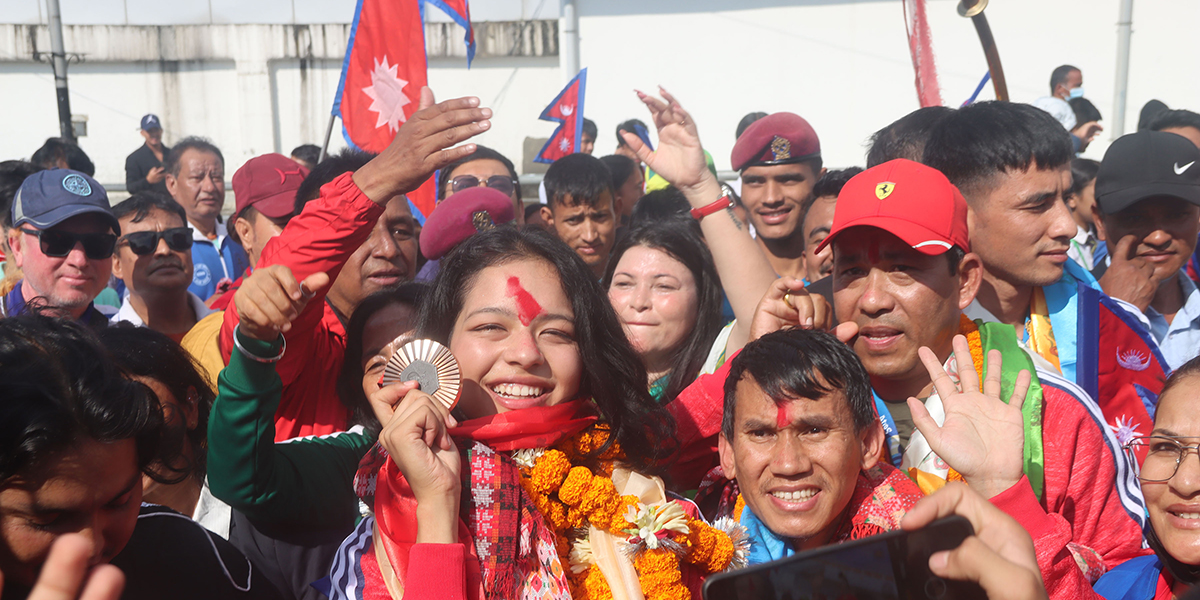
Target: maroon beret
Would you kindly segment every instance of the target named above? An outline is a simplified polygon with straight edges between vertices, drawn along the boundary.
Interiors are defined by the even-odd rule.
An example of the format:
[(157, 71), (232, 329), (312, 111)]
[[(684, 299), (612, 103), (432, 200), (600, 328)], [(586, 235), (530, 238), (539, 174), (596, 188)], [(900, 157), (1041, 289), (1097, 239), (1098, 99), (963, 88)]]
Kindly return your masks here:
[(420, 235), (420, 248), (424, 256), (431, 260), (439, 259), (460, 243), (475, 233), (488, 230), (514, 220), (513, 200), (507, 195), (485, 186), (479, 186), (455, 193), (437, 205), (427, 218)]
[(786, 164), (820, 157), (820, 144), (817, 134), (806, 120), (796, 114), (785, 112), (780, 112), (766, 116), (750, 125), (736, 141), (731, 154), (731, 162), (734, 170), (739, 171), (751, 166)]

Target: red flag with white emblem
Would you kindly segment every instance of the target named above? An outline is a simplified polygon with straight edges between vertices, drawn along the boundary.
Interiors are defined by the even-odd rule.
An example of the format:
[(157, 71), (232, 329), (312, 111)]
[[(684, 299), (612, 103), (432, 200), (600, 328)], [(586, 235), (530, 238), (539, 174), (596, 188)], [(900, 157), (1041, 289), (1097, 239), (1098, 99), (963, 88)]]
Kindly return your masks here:
[(378, 153), (385, 149), (392, 140), (400, 126), (417, 110), (421, 88), (427, 84), (424, 30), (421, 15), (420, 0), (359, 0), (353, 24), (334, 110), (341, 117), (347, 142), (360, 149)]
[(559, 94), (540, 115), (538, 119), (560, 123), (533, 162), (552, 163), (559, 158), (578, 152), (582, 136), (583, 116), (587, 69), (585, 67)]
[[(427, 84), (427, 66), (421, 0), (359, 0), (356, 11), (333, 110), (342, 120), (345, 139), (353, 147), (373, 153), (382, 152), (391, 142), (399, 129), (418, 108), (421, 88)], [(431, 179), (407, 197), (421, 213), (419, 220), (432, 211), (435, 203), (436, 184)]]

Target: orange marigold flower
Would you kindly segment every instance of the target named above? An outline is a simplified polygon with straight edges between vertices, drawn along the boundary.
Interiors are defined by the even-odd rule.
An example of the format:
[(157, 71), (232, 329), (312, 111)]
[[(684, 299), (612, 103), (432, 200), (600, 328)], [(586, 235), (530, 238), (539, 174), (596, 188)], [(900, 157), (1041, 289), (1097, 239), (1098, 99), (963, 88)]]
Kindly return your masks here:
[(561, 531), (567, 528), (569, 522), (566, 508), (560, 502), (548, 501), (544, 509), (538, 506), (539, 510), (551, 525), (555, 531)]
[(566, 522), (568, 527), (573, 528), (583, 527), (585, 520), (584, 514), (576, 508), (571, 507), (567, 509), (566, 516)]
[(732, 540), (726, 533), (719, 531), (715, 531), (715, 545), (712, 550), (711, 555), (705, 564), (700, 566), (710, 573), (716, 573), (725, 570), (728, 566), (734, 555), (734, 545)]
[(584, 495), (582, 500), (579, 505), (581, 512), (590, 517), (594, 513), (601, 507), (606, 505), (617, 497), (614, 483), (608, 478), (593, 477), (588, 490)]
[(598, 566), (593, 565), (588, 569), (586, 579), (584, 583), (584, 587), (590, 600), (608, 600), (614, 598), (606, 580)]
[(566, 479), (562, 484), (558, 492), (559, 499), (569, 506), (578, 506), (590, 487), (593, 476), (591, 472), (587, 467), (577, 466), (570, 469)]
[(539, 493), (547, 494), (556, 490), (562, 483), (571, 468), (570, 462), (563, 452), (556, 450), (548, 450), (537, 460), (531, 474), (531, 486)]

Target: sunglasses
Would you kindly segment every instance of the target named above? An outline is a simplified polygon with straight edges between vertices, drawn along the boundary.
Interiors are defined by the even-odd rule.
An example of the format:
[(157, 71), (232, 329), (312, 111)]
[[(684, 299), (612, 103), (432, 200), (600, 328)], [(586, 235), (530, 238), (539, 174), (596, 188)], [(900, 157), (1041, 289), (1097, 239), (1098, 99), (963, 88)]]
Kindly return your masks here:
[(483, 185), (509, 196), (513, 193), (515, 185), (517, 181), (508, 176), (500, 175), (491, 176), (487, 180), (483, 182), (475, 176), (471, 175), (461, 175), (450, 180), (452, 194)]
[(189, 250), (193, 244), (193, 236), (189, 227), (178, 227), (157, 231), (143, 231), (128, 234), (120, 238), (119, 242), (127, 244), (133, 253), (140, 256), (151, 254), (156, 251), (160, 239), (165, 240), (169, 249), (175, 251), (182, 251)]
[(56, 230), (36, 230), (21, 228), (20, 231), (38, 238), (41, 252), (48, 257), (62, 258), (68, 256), (78, 243), (82, 243), (86, 257), (91, 260), (100, 260), (110, 258), (114, 252), (117, 236), (109, 233), (74, 233)]

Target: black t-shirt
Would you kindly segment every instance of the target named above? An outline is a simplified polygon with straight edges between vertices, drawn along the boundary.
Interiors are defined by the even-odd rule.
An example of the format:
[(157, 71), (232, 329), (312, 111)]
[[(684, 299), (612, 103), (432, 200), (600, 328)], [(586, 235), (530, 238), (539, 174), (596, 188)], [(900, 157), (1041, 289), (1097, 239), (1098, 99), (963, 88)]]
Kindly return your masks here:
[(233, 545), (185, 516), (162, 506), (143, 505), (132, 538), (112, 563), (125, 573), (126, 584), (122, 600), (208, 600), (213, 599), (280, 600), (282, 596), (271, 582)]

